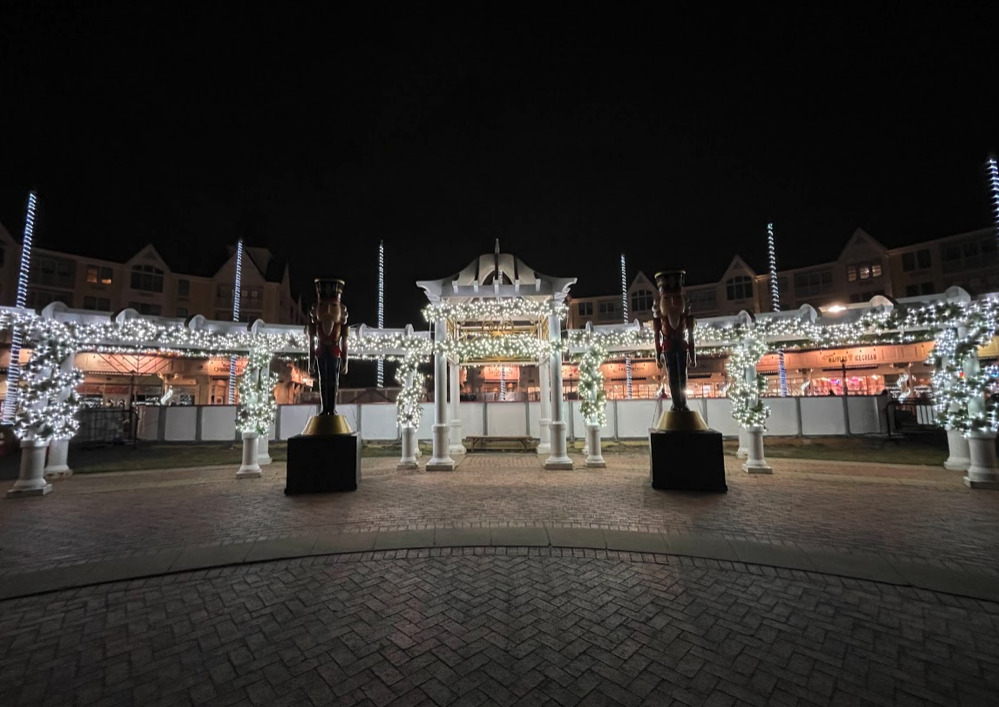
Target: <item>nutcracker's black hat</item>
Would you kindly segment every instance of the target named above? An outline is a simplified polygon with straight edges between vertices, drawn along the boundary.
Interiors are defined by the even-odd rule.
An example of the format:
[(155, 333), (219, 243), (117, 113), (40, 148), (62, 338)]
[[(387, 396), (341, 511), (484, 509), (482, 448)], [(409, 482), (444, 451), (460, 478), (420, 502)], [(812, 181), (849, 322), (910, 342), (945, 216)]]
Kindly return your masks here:
[(681, 269), (670, 270), (662, 271), (655, 274), (655, 280), (660, 293), (664, 294), (681, 292), (685, 284), (685, 279), (686, 271)]
[(343, 280), (331, 278), (316, 278), (314, 281), (318, 300), (331, 300), (340, 301), (341, 296), (345, 283)]

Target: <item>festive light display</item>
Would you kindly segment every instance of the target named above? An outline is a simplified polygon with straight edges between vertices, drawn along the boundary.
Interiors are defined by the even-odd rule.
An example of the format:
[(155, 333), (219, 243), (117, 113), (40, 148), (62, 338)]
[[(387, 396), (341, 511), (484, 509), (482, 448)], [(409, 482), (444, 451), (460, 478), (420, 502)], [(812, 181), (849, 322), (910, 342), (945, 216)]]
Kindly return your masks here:
[(401, 362), (396, 371), (395, 378), (401, 387), (397, 400), (397, 421), (400, 426), (409, 426), (418, 427), (422, 417), (422, 407), (420, 400), (424, 386), (425, 375), (419, 372), (418, 367), (423, 357), (415, 353), (405, 357)]
[[(237, 244), (235, 281), (233, 299), (233, 322), (239, 322), (241, 290), (241, 277), (243, 254), (243, 242), (240, 238)], [(228, 404), (231, 405), (235, 403), (236, 385), (236, 377), (237, 373), (236, 362), (237, 357), (234, 355), (230, 357), (230, 364), (228, 394)]]
[(992, 198), (992, 203), (995, 225), (995, 234), (998, 241), (999, 239), (999, 168), (997, 168), (997, 162), (995, 158), (989, 158), (987, 165), (987, 169), (989, 177), (989, 186)]
[[(0, 423), (7, 425), (12, 422), (18, 403), (20, 368), (20, 353), (22, 342), (22, 331), (16, 324), (12, 329), (9, 361), (7, 375), (7, 391), (0, 417)], [(22, 309), (25, 305), (30, 268), (33, 232), (37, 203), (37, 192), (29, 192), (23, 237), (19, 271), (15, 299), (15, 306)]]
[[(627, 274), (626, 257), (623, 252), (621, 255), (621, 286), (622, 302), (623, 322), (627, 325), (629, 315), (627, 291)], [(632, 358), (625, 356), (626, 380), (626, 393), (627, 399), (632, 399), (633, 395), (632, 372)]]
[(579, 374), (578, 392), (580, 400), (580, 413), (584, 420), (588, 423), (602, 426), (606, 424), (606, 393), (603, 383), (603, 376), (600, 367), (607, 355), (607, 350), (598, 344), (594, 344), (584, 352), (578, 364)]
[[(779, 282), (777, 272), (775, 246), (773, 223), (767, 223), (770, 287), (772, 302), (772, 311), (779, 313), (781, 310), (779, 288)], [(788, 392), (784, 353), (783, 349), (778, 349), (779, 379), (780, 385), (779, 389), (782, 397), (786, 397)]]
[(35, 341), (31, 358), (27, 363), (20, 383), (21, 387), (14, 427), (18, 439), (46, 442), (55, 439), (71, 439), (76, 433), (79, 426), (77, 415), (81, 401), (75, 389), (83, 382), (84, 374), (71, 366), (65, 371), (65, 364), (74, 354), (73, 348), (64, 341), (53, 339)]
[(501, 336), (479, 336), (466, 339), (448, 339), (434, 344), (434, 353), (444, 354), (447, 358), (461, 362), (485, 359), (496, 359), (534, 361), (549, 356), (560, 343), (543, 340), (531, 335), (523, 334), (510, 334)]
[(767, 351), (767, 343), (750, 331), (738, 346), (733, 347), (726, 365), (726, 371), (729, 378), (729, 383), (726, 388), (726, 393), (732, 403), (732, 416), (744, 428), (765, 426), (765, 422), (770, 413), (770, 408), (764, 404), (763, 399), (767, 389), (766, 377), (757, 375), (756, 367), (762, 357)]
[(426, 321), (431, 322), (441, 319), (456, 321), (535, 320), (548, 317), (553, 312), (561, 318), (566, 318), (569, 308), (563, 303), (518, 299), (492, 299), (461, 303), (446, 303), (426, 306), (422, 311)]
[[(379, 241), (378, 254), (378, 281), (377, 304), (377, 323), (379, 331), (384, 328), (384, 241)], [(384, 388), (384, 360), (378, 359), (376, 366), (376, 388)]]
[(239, 405), (237, 409), (236, 429), (241, 432), (253, 432), (263, 435), (267, 435), (277, 415), (278, 407), (273, 391), (279, 380), (277, 375), (271, 371), (272, 352), (262, 345), (251, 348), (246, 367), (239, 383)]

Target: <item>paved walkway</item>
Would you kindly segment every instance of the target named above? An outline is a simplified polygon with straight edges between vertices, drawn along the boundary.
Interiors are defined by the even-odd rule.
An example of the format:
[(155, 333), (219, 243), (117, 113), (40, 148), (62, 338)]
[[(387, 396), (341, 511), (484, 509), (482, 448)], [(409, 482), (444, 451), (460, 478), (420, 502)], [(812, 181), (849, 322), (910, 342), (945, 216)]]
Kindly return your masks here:
[(50, 497), (0, 502), (0, 597), (77, 587), (0, 602), (0, 704), (86, 703), (427, 704), (993, 704), (999, 689), (999, 603), (995, 542), (999, 528), (999, 494), (967, 491), (956, 473), (934, 468), (775, 460), (773, 477), (749, 477), (728, 459), (729, 494), (663, 493), (649, 489), (644, 455), (609, 455), (607, 471), (544, 472), (535, 455), (468, 455), (455, 473), (395, 473), (393, 459), (365, 459), (362, 485), (356, 493), (288, 498), (282, 494), (284, 466), (273, 465), (260, 480), (235, 480), (233, 468), (79, 476), (58, 483)]

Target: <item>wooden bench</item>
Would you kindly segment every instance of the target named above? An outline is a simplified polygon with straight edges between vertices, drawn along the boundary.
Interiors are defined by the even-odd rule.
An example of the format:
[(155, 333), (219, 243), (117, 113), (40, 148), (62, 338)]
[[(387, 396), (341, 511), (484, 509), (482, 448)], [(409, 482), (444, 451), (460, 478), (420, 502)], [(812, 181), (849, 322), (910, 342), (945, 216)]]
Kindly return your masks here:
[(469, 452), (482, 451), (514, 450), (527, 452), (534, 451), (538, 446), (541, 440), (528, 436), (496, 436), (470, 435), (465, 438), (463, 442)]

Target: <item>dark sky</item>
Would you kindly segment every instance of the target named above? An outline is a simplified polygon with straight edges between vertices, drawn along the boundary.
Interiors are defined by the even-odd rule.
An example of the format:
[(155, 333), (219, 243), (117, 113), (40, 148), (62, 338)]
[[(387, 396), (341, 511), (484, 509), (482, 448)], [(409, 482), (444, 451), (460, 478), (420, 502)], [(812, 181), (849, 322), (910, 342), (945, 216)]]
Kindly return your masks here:
[(331, 13), (324, 4), (273, 3), (263, 10), (242, 2), (36, 2), (4, 3), (0, 13), (0, 220), (19, 238), (27, 189), (40, 190), (42, 220), (37, 242), (40, 246), (123, 259), (151, 241), (177, 270), (210, 270), (238, 237), (290, 257), (296, 289), (328, 274), (345, 278), (353, 322), (374, 322), (376, 245), (381, 237), (387, 242), (387, 325), (417, 324), (423, 300), (413, 281), (452, 274), (500, 238), (502, 246), (544, 273), (579, 276), (578, 295), (617, 291), (619, 254), (626, 251), (632, 270), (686, 266), (692, 283), (716, 279), (736, 251), (761, 270), (765, 265), (765, 223), (776, 221), (781, 266), (796, 266), (834, 257), (858, 225), (890, 247), (991, 225), (983, 162), (999, 144), (996, 14), (987, 3), (937, 3), (917, 13), (907, 3), (827, 4), (787, 12), (756, 3), (734, 15), (717, 7), (654, 14), (637, 11), (581, 14), (579, 2), (557, 15), (505, 4), (382, 3), (365, 15)]

